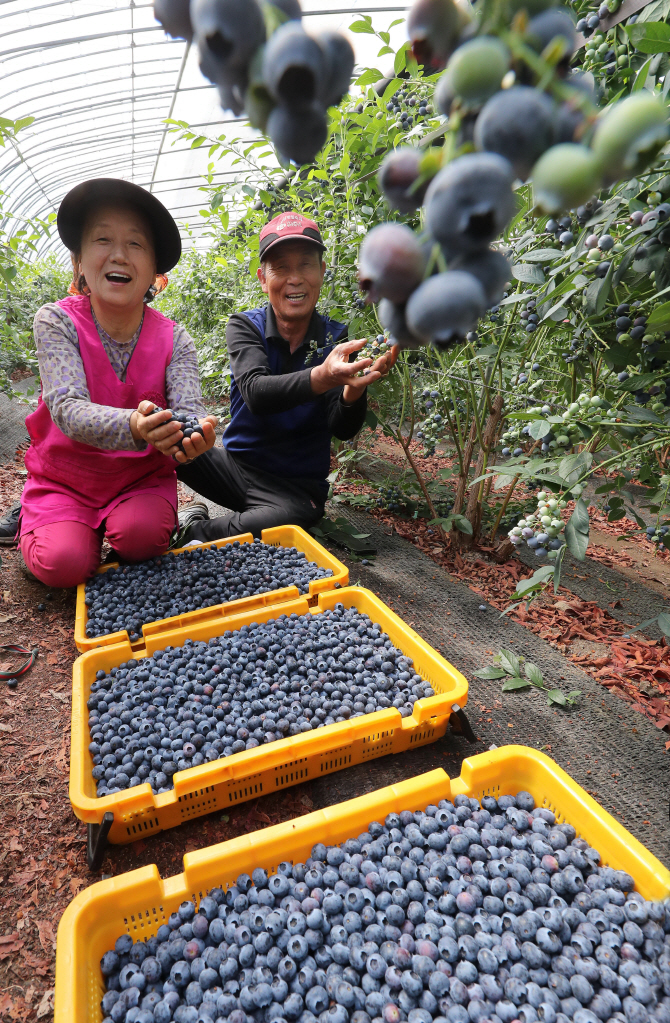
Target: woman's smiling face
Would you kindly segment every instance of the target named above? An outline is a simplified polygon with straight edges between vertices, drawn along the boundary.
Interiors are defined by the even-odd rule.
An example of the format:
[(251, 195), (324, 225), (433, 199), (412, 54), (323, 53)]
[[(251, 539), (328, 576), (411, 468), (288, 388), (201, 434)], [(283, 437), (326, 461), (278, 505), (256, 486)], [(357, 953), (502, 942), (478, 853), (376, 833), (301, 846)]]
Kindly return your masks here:
[(155, 279), (156, 271), (153, 237), (149, 225), (140, 212), (131, 209), (103, 208), (96, 211), (88, 218), (82, 233), (82, 242), (79, 263), (92, 297), (101, 303), (119, 309), (139, 307), (142, 303), (145, 294)]

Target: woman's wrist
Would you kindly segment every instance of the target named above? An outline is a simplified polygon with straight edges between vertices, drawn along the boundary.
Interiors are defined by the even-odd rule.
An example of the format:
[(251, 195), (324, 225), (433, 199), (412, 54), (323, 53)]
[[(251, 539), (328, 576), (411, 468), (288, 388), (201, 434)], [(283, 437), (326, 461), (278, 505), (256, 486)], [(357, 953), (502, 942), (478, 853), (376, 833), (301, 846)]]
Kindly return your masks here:
[(137, 441), (141, 439), (137, 426), (137, 417), (138, 415), (136, 410), (133, 410), (130, 415), (129, 424), (133, 439), (137, 444)]

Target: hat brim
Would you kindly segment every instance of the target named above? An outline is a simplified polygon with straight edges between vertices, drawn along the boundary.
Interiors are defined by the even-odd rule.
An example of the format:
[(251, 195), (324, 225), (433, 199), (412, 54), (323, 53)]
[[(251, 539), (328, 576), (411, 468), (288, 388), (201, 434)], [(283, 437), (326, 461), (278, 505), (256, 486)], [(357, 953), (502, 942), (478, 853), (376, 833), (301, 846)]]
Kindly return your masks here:
[(293, 234), (279, 237), (273, 240), (265, 247), (261, 250), (260, 255), (261, 260), (265, 259), (268, 253), (273, 249), (286, 242), (297, 241), (310, 244), (316, 247), (323, 253), (326, 249), (325, 244), (321, 241), (303, 234)]
[(153, 194), (133, 183), (114, 178), (98, 178), (82, 182), (69, 191), (61, 202), (57, 216), (57, 226), (60, 238), (71, 253), (80, 250), (83, 229), (89, 212), (96, 207), (115, 206), (136, 208), (146, 217), (152, 229), (157, 273), (165, 273), (173, 268), (180, 259), (182, 247), (179, 231), (174, 219), (165, 207)]

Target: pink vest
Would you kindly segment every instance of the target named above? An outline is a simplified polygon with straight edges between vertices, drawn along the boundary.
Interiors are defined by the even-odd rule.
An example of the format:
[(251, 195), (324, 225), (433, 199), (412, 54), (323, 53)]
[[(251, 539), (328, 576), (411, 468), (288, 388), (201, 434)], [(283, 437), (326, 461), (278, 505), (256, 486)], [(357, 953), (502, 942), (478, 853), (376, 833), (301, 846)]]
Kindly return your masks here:
[[(70, 439), (54, 423), (41, 396), (37, 409), (25, 419), (31, 442), (24, 461), (30, 473), (23, 492), (21, 530), (24, 534), (42, 525), (57, 521), (77, 521), (98, 529), (115, 506), (128, 497), (149, 492), (162, 496), (177, 509), (177, 486), (175, 462), (149, 445), (144, 451), (107, 451)], [(126, 381), (122, 383), (116, 376), (100, 340), (91, 311), (90, 298), (83, 296), (71, 296), (57, 303), (72, 320), (76, 329), (91, 402), (116, 408), (135, 409), (141, 400), (149, 399), (165, 407), (165, 374), (173, 353), (173, 323), (157, 311), (146, 306), (141, 332), (127, 368)]]

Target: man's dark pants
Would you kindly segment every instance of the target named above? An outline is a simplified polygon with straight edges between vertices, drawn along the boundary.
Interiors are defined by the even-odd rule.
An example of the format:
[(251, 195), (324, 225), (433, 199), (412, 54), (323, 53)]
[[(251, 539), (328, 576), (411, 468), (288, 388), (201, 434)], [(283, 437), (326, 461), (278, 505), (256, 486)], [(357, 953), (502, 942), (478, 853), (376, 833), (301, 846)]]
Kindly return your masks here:
[(281, 525), (296, 525), (308, 528), (318, 522), (323, 515), (327, 489), (322, 481), (304, 478), (282, 478), (258, 469), (232, 456), (224, 446), (217, 446), (199, 457), (190, 464), (181, 466), (177, 471), (179, 480), (210, 501), (231, 509), (231, 513), (217, 518), (194, 523), (188, 534), (189, 540), (210, 541), (249, 532), (259, 538), (263, 529)]

